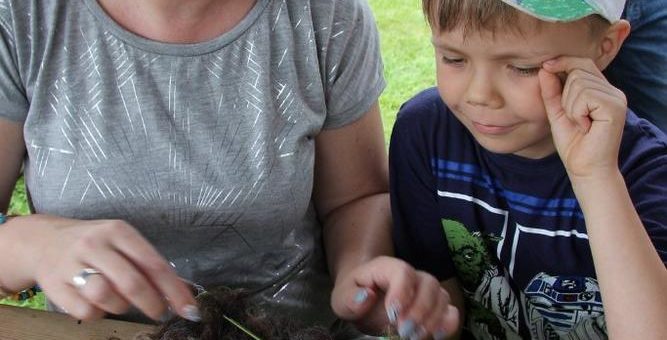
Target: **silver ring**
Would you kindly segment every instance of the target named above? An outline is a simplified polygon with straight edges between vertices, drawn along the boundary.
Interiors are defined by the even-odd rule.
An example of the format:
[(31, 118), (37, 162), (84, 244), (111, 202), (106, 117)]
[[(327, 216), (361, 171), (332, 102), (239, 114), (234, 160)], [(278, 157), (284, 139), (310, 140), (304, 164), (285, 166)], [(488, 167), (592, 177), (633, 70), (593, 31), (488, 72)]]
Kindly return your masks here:
[(75, 286), (80, 288), (86, 285), (88, 276), (95, 275), (99, 275), (103, 274), (99, 271), (93, 268), (83, 268), (79, 274), (72, 277), (72, 281)]

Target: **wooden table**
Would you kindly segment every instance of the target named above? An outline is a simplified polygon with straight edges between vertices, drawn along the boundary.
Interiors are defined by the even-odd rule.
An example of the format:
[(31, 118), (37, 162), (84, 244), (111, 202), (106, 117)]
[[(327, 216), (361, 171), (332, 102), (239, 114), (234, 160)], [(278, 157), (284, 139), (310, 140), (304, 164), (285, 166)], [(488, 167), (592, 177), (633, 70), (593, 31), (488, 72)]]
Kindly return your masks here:
[(153, 326), (149, 325), (106, 319), (90, 322), (79, 322), (66, 315), (24, 308), (0, 305), (0, 340), (49, 340), (54, 339), (116, 340), (132, 340), (139, 332), (151, 330)]

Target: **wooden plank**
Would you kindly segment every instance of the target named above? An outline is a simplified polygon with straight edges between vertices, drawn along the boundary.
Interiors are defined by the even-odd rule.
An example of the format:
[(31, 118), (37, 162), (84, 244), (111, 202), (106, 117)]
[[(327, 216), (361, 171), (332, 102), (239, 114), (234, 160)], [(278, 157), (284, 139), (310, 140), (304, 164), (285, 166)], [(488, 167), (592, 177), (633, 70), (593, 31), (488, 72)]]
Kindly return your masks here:
[(0, 305), (0, 340), (28, 340), (75, 339), (98, 340), (133, 340), (139, 332), (151, 331), (154, 326), (150, 325), (104, 319), (91, 322), (79, 322), (68, 316), (63, 314), (9, 306)]

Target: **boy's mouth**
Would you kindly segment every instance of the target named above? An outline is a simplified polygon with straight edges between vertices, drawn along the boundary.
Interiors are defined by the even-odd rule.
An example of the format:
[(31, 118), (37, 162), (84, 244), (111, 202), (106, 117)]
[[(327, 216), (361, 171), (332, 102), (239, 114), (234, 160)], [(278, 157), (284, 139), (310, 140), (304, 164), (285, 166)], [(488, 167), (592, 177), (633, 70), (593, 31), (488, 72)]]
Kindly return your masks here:
[(517, 124), (509, 125), (503, 125), (505, 126), (485, 124), (472, 121), (472, 123), (475, 130), (482, 134), (491, 135), (501, 135), (506, 134), (510, 132), (516, 128)]

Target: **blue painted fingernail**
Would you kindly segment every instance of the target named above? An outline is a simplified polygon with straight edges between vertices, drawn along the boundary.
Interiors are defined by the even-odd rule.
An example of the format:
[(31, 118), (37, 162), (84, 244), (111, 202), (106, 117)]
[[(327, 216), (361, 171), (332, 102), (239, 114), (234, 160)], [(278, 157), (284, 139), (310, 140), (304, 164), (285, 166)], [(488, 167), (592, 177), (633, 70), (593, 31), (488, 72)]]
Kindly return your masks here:
[(388, 319), (391, 324), (395, 324), (397, 322), (399, 313), (400, 313), (400, 305), (396, 302), (392, 302), (387, 312)]
[(160, 318), (158, 321), (161, 323), (164, 323), (171, 319), (173, 317), (173, 313), (169, 310), (167, 310)]
[(354, 300), (355, 303), (360, 304), (364, 303), (367, 299), (369, 295), (367, 290), (363, 288), (360, 288), (355, 295)]
[(419, 340), (423, 338), (428, 332), (427, 331), (424, 327), (419, 327), (419, 328), (415, 333), (414, 331), (410, 337), (410, 340)]
[(416, 325), (414, 321), (408, 319), (403, 322), (398, 329), (399, 335), (402, 338), (410, 338), (415, 332), (415, 327)]
[(199, 310), (196, 306), (192, 305), (188, 305), (183, 308), (183, 317), (188, 320), (190, 321), (197, 322), (201, 321), (201, 315)]
[(442, 340), (446, 339), (447, 335), (446, 331), (442, 330), (437, 330), (433, 335), (433, 340)]

